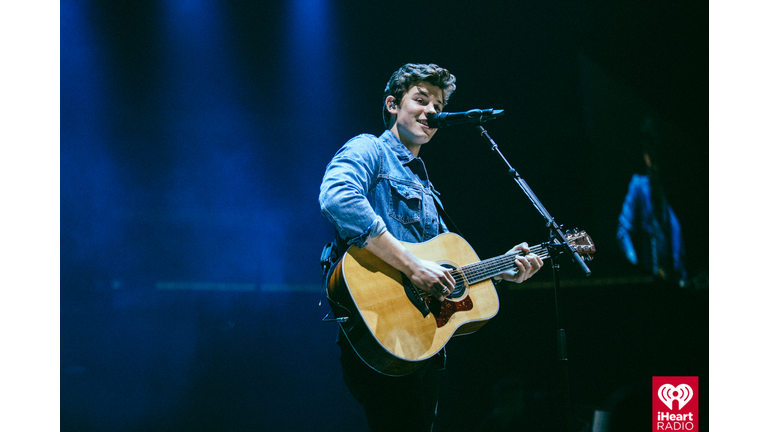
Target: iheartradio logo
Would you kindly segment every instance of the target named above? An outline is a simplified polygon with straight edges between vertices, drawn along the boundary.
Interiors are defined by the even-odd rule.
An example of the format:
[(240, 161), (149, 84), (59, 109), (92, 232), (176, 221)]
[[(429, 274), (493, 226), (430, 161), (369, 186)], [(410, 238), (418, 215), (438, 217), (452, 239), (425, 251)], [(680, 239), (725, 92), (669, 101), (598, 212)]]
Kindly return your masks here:
[(653, 377), (653, 427), (652, 431), (698, 431), (698, 377), (694, 376), (686, 377)]
[(670, 384), (664, 384), (659, 387), (658, 394), (659, 399), (671, 410), (673, 409), (673, 401), (677, 400), (679, 403), (678, 409), (682, 409), (693, 397), (693, 390), (688, 384), (681, 384), (676, 387)]

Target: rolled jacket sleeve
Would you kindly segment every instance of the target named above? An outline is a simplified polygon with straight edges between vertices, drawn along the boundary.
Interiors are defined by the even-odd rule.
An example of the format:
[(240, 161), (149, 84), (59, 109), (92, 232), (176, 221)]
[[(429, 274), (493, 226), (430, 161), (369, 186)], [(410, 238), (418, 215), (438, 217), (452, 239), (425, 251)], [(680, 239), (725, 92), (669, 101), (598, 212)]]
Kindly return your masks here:
[(381, 161), (377, 141), (372, 135), (360, 135), (347, 142), (336, 154), (327, 167), (320, 187), (319, 204), (322, 212), (334, 226), (342, 238), (350, 245), (364, 248), (370, 240), (386, 231), (386, 226), (381, 216), (377, 215), (367, 197), (378, 180)]

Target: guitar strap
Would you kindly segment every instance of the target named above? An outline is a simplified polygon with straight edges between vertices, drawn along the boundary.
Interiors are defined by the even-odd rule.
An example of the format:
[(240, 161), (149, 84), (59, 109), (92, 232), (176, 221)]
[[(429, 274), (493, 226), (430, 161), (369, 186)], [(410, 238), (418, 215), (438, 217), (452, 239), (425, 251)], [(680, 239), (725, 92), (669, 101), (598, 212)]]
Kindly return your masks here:
[[(323, 272), (323, 278), (322, 285), (323, 295), (328, 301), (332, 303), (332, 309), (325, 316), (322, 320), (324, 322), (345, 322), (352, 315), (351, 312), (342, 305), (329, 297), (327, 289), (328, 277), (334, 266), (339, 260), (340, 256), (337, 243), (338, 239), (338, 233), (337, 236), (337, 240), (327, 243), (323, 249), (321, 256), (321, 264)], [(335, 315), (342, 309), (346, 310), (345, 316), (335, 316), (335, 318), (330, 318), (331, 313)], [(322, 304), (322, 297), (319, 303)], [(337, 308), (333, 308), (334, 304)]]
[(321, 264), (323, 271), (323, 277), (325, 278), (330, 270), (332, 266), (338, 259), (338, 251), (335, 242), (328, 242), (324, 247), (321, 254)]
[(443, 220), (450, 231), (458, 234), (463, 237), (463, 235), (456, 225), (447, 213), (443, 207), (441, 202), (437, 196), (434, 190), (431, 190), (431, 194), (433, 198), (439, 215)]

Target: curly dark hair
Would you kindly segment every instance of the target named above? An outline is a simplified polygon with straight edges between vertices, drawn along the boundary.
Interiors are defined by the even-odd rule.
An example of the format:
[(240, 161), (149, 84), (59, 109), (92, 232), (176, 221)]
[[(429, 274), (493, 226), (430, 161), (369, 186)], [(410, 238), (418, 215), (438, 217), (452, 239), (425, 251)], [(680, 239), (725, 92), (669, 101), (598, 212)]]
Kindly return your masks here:
[(414, 85), (420, 82), (426, 82), (436, 86), (443, 90), (446, 104), (451, 95), (456, 90), (456, 78), (447, 69), (442, 68), (435, 64), (419, 64), (409, 63), (404, 65), (392, 74), (386, 86), (384, 94), (384, 104), (382, 110), (385, 127), (389, 127), (389, 123), (391, 119), (391, 115), (387, 109), (386, 102), (386, 98), (391, 95), (395, 97), (395, 103), (399, 105), (404, 94)]

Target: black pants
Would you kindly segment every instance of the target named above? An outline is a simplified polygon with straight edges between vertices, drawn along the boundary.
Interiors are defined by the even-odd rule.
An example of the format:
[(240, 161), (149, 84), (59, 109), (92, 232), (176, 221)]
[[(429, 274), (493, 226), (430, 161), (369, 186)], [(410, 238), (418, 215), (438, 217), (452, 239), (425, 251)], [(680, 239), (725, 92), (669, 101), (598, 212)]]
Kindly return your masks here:
[(363, 406), (370, 431), (375, 432), (385, 431), (390, 432), (431, 432), (436, 415), (439, 384), (439, 371), (444, 365), (444, 358), (442, 354), (437, 355), (427, 362), (424, 367), (413, 373), (400, 377), (393, 377), (381, 374), (372, 369), (363, 362), (353, 350), (344, 336), (340, 335), (341, 354), (340, 359), (345, 383), (355, 399)]

